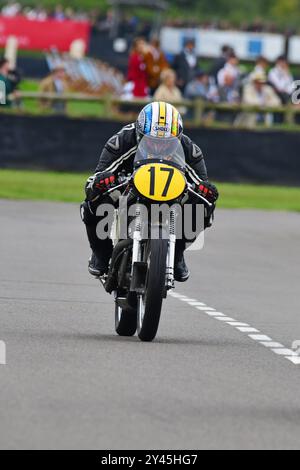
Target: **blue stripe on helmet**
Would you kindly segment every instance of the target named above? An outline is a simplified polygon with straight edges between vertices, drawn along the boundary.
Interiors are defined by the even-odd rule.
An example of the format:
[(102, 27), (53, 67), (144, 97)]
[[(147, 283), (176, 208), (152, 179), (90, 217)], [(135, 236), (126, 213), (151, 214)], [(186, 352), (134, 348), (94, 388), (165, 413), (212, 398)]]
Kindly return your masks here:
[(149, 104), (145, 109), (145, 117), (146, 115), (145, 124), (144, 133), (145, 135), (149, 135), (151, 132), (152, 123), (152, 119), (153, 113), (152, 104)]

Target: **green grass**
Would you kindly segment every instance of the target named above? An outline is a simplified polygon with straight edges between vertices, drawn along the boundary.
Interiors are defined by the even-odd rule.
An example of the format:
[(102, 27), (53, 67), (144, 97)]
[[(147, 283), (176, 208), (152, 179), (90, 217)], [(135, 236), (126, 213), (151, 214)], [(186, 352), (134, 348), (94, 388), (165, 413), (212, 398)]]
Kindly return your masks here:
[[(84, 185), (88, 174), (79, 174), (48, 172), (16, 171), (12, 170), (0, 170), (0, 198), (5, 199), (38, 200), (69, 202), (79, 203), (84, 197)], [(243, 209), (248, 208), (267, 210), (294, 211), (300, 212), (300, 188), (279, 188), (272, 186), (262, 186), (254, 185), (219, 183), (218, 187), (220, 191), (220, 198), (218, 207), (223, 208)]]
[(32, 200), (57, 201), (66, 202), (80, 202), (84, 197), (84, 186), (88, 175), (80, 174), (76, 174), (49, 172), (17, 171), (13, 170), (0, 170), (0, 198), (9, 199)]
[(28, 79), (24, 80), (22, 80), (18, 88), (20, 91), (24, 91), (37, 92), (39, 87), (39, 82), (34, 80)]
[[(43, 59), (45, 58), (45, 54), (44, 51), (32, 50), (27, 50), (19, 49), (18, 52), (18, 57), (27, 58), (39, 59)], [(5, 54), (5, 50), (2, 46), (0, 49), (0, 56), (2, 56)]]
[(220, 193), (219, 207), (239, 209), (249, 208), (267, 210), (291, 211), (300, 212), (300, 187), (282, 187), (259, 185), (237, 184), (222, 183), (218, 185)]
[[(86, 102), (70, 101), (67, 106), (67, 115), (71, 117), (87, 117), (98, 118), (104, 116), (104, 106), (102, 103), (92, 102)], [(22, 111), (29, 114), (36, 115), (47, 115), (51, 114), (51, 110), (42, 109), (38, 101), (29, 99), (23, 99), (23, 106)], [(37, 92), (39, 89), (39, 82), (34, 80), (27, 79), (22, 81), (19, 87), (19, 91), (32, 92)]]

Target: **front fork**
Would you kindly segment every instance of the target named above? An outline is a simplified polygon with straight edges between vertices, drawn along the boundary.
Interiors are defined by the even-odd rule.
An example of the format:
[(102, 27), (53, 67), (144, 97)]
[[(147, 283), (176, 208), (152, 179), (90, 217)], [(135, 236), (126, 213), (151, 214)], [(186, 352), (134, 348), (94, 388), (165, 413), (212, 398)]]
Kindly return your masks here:
[[(176, 241), (176, 211), (173, 209), (171, 209), (169, 223), (167, 228), (168, 230), (162, 232), (168, 234), (168, 249), (166, 265), (166, 291), (175, 288), (174, 275), (175, 253)], [(135, 229), (133, 235), (133, 243), (132, 266), (132, 274), (133, 276), (134, 264), (142, 261), (142, 250), (141, 246), (142, 236), (142, 223), (141, 210), (138, 205), (136, 212), (135, 225)]]
[(142, 254), (141, 252), (142, 230), (142, 223), (141, 210), (140, 206), (137, 206), (136, 210), (135, 225), (135, 229), (133, 235), (133, 243), (132, 264), (132, 273), (133, 275), (134, 264), (141, 261)]
[(166, 270), (166, 289), (169, 290), (175, 288), (174, 273), (175, 256), (176, 240), (176, 213), (174, 209), (171, 209), (170, 213), (169, 228), (169, 243), (167, 259)]

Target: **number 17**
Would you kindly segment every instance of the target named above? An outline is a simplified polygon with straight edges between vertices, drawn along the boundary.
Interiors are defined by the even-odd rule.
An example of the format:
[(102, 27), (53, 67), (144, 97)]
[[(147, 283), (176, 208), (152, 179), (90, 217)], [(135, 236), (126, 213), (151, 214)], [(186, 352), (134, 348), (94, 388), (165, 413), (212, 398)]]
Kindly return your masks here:
[[(162, 197), (167, 197), (168, 191), (170, 187), (174, 173), (174, 169), (172, 168), (160, 168), (160, 171), (169, 173), (167, 181), (164, 189), (162, 195)], [(150, 179), (150, 196), (154, 196), (155, 194), (155, 188), (156, 168), (152, 166), (149, 170), (151, 176)]]

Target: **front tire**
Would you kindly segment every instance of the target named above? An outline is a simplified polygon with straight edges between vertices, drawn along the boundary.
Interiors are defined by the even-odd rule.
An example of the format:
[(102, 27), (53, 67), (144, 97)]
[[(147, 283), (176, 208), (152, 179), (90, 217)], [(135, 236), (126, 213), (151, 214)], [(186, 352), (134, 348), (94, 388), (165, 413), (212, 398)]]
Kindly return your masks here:
[(136, 320), (137, 316), (136, 312), (132, 309), (125, 310), (119, 307), (116, 302), (115, 307), (115, 331), (119, 336), (130, 337), (135, 335), (137, 328), (137, 322)]
[(145, 260), (148, 264), (148, 268), (145, 291), (145, 294), (138, 297), (138, 313), (137, 317), (138, 327), (138, 335), (141, 341), (149, 342), (153, 341), (157, 333), (160, 319), (163, 299), (165, 297), (166, 281), (166, 265), (168, 249), (168, 240), (156, 239), (158, 240), (150, 240), (149, 244), (146, 250)]

